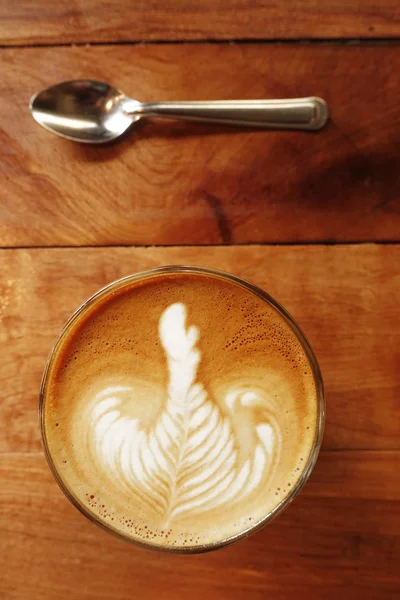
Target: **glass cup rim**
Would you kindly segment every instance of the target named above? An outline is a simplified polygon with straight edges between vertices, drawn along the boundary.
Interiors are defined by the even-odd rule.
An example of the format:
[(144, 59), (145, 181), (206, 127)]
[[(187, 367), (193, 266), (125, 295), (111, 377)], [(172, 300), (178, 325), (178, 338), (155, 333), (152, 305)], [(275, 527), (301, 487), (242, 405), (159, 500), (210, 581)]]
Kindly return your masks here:
[[(286, 508), (300, 492), (308, 479), (316, 463), (322, 443), (325, 421), (325, 402), (323, 380), (317, 359), (307, 338), (297, 322), (285, 308), (266, 291), (243, 278), (215, 268), (187, 265), (172, 264), (149, 269), (119, 278), (102, 287), (80, 304), (63, 325), (51, 349), (47, 359), (41, 382), (39, 397), (39, 423), (42, 444), (47, 462), (61, 490), (68, 499), (84, 516), (104, 530), (118, 538), (145, 549), (178, 554), (193, 554), (211, 551), (230, 545), (248, 537), (268, 524)], [(202, 275), (224, 279), (240, 286), (255, 294), (270, 305), (281, 315), (297, 337), (306, 355), (311, 367), (316, 388), (317, 408), (317, 418), (313, 444), (299, 479), (289, 492), (274, 509), (256, 523), (244, 530), (220, 541), (196, 546), (168, 547), (134, 539), (110, 524), (106, 524), (87, 508), (66, 484), (54, 463), (46, 436), (45, 427), (45, 400), (47, 381), (51, 365), (59, 347), (75, 322), (98, 301), (131, 282), (148, 280), (163, 275), (181, 273)]]

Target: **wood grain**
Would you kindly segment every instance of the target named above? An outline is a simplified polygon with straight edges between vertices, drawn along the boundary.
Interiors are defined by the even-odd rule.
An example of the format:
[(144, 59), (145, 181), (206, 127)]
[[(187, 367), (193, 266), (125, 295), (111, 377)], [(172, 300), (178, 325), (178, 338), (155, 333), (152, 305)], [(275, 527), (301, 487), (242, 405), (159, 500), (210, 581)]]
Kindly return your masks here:
[(400, 594), (398, 566), (400, 559), (400, 483), (393, 475), (398, 469), (400, 452), (322, 452), (310, 480), (294, 503), (268, 527), (235, 546), (210, 554), (188, 557), (151, 553), (116, 540), (85, 519), (67, 500), (58, 488), (41, 454), (6, 454), (0, 456), (0, 479), (3, 484), (0, 490), (0, 596), (6, 600), (63, 600), (74, 598), (85, 600), (127, 600), (133, 598), (179, 600), (183, 598), (236, 599), (264, 600), (269, 597), (279, 600), (303, 598), (310, 600), (392, 600)]
[(357, 0), (351, 3), (346, 0), (328, 0), (325, 4), (315, 0), (260, 0), (256, 2), (249, 0), (168, 0), (140, 0), (133, 2), (126, 0), (112, 0), (106, 3), (102, 0), (77, 0), (67, 3), (56, 0), (25, 0), (12, 4), (6, 0), (0, 0), (0, 40), (2, 44), (16, 44), (129, 41), (155, 40), (252, 39), (356, 38), (398, 37), (400, 33), (400, 13), (398, 0)]
[(1, 301), (0, 342), (4, 350), (0, 366), (0, 393), (2, 412), (0, 423), (0, 451), (34, 451), (40, 449), (37, 415), (37, 399), (41, 376), (48, 352), (63, 323), (77, 306), (100, 287), (121, 276), (164, 264), (196, 264), (215, 267), (242, 276), (266, 289), (292, 313), (306, 333), (319, 359), (325, 381), (328, 411), (324, 449), (399, 449), (400, 427), (398, 366), (399, 362), (400, 334), (397, 324), (400, 301), (400, 280), (398, 270), (400, 258), (400, 245), (343, 246), (249, 247), (116, 248), (4, 250), (0, 252), (0, 293)]
[[(400, 46), (380, 46), (376, 47), (254, 44), (222, 45), (209, 44), (148, 46), (122, 46), (12, 49), (0, 51), (0, 186), (0, 246), (102, 245), (117, 244), (200, 244), (261, 242), (370, 241), (398, 241), (400, 229), (400, 175), (399, 162), (400, 114), (397, 101), (400, 95)], [(327, 129), (317, 134), (243, 130), (155, 121), (140, 124), (128, 139), (107, 147), (86, 147), (54, 137), (34, 123), (27, 108), (31, 94), (55, 82), (80, 77), (108, 80), (143, 100), (286, 97), (316, 94), (325, 97), (331, 108), (332, 120)]]

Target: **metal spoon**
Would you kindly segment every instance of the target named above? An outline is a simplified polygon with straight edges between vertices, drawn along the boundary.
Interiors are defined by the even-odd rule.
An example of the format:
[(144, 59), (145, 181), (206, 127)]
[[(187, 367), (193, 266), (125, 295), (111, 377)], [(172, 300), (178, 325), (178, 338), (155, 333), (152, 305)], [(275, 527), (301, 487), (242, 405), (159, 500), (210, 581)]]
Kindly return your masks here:
[(105, 83), (88, 80), (67, 81), (51, 87), (33, 96), (30, 102), (30, 109), (35, 120), (50, 132), (73, 141), (99, 144), (111, 141), (122, 135), (132, 124), (144, 117), (157, 117), (209, 122), (233, 125), (278, 129), (317, 130), (324, 126), (328, 118), (328, 109), (324, 100), (315, 97), (279, 100), (251, 100), (141, 103), (127, 96), (121, 91)]

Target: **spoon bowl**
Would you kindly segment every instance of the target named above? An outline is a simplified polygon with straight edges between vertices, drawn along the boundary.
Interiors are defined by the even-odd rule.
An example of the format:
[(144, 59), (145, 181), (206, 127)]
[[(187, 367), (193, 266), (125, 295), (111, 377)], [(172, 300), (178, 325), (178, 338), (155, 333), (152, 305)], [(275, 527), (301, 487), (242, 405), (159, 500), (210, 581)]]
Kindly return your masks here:
[(35, 120), (47, 130), (64, 138), (78, 142), (99, 144), (112, 141), (124, 134), (135, 122), (144, 117), (160, 117), (275, 129), (319, 130), (324, 126), (328, 118), (328, 107), (323, 99), (315, 97), (281, 100), (248, 100), (142, 103), (127, 96), (120, 90), (105, 83), (91, 80), (77, 80), (64, 82), (48, 88), (33, 96), (30, 102), (30, 110)]
[[(125, 109), (134, 107), (135, 101), (127, 98), (121, 91), (103, 82), (84, 80), (64, 82), (51, 87), (33, 96), (30, 102), (30, 109), (35, 120), (47, 130), (64, 138), (85, 143), (103, 143), (112, 141), (123, 134), (140, 116), (134, 113), (129, 114)], [(137, 102), (138, 108), (141, 104)]]

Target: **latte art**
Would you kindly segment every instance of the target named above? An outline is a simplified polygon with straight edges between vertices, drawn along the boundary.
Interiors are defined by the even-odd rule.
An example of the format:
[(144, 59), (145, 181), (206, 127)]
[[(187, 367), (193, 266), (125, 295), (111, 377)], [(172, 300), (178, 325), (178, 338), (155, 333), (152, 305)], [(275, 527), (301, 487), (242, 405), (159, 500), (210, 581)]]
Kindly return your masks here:
[(178, 271), (121, 280), (84, 305), (67, 325), (56, 346), (44, 378), (42, 390), (42, 429), (46, 452), (63, 490), (91, 519), (127, 539), (161, 549), (193, 551), (231, 542), (259, 525), (290, 498), (308, 466), (314, 448), (319, 416), (318, 393), (308, 353), (287, 318), (266, 298), (237, 281), (202, 271), (182, 272)]
[[(110, 387), (98, 393), (88, 407), (88, 413), (82, 420), (88, 424), (88, 445), (93, 463), (116, 485), (131, 496), (133, 502), (143, 503), (158, 516), (163, 526), (168, 528), (178, 517), (189, 513), (193, 516), (220, 507), (228, 508), (252, 493), (272, 472), (279, 456), (281, 437), (276, 417), (271, 413), (266, 395), (260, 390), (234, 387), (226, 394), (224, 414), (202, 384), (196, 378), (201, 355), (196, 346), (200, 331), (194, 326), (186, 327), (187, 308), (181, 303), (175, 303), (166, 309), (160, 318), (159, 331), (160, 339), (166, 355), (169, 379), (165, 395), (165, 407), (149, 429), (143, 428), (138, 420), (127, 416), (124, 409), (139, 390), (122, 386)], [(252, 444), (244, 451), (235, 433), (230, 414), (240, 407), (250, 410), (253, 405), (262, 411), (263, 419), (255, 426), (248, 424), (247, 436)]]

